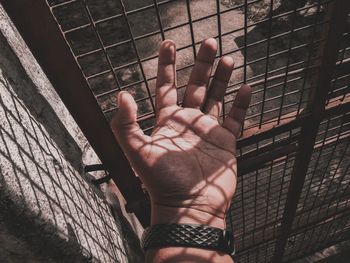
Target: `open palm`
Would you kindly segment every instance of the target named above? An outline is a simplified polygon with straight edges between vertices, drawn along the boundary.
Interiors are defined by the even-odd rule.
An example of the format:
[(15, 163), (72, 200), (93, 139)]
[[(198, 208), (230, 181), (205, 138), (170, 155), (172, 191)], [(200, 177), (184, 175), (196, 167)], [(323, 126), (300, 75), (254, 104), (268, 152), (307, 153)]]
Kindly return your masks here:
[(200, 223), (223, 228), (225, 213), (229, 206), (236, 187), (236, 175), (237, 171), (235, 154), (236, 142), (251, 96), (251, 90), (249, 86), (244, 85), (237, 94), (234, 104), (222, 125), (218, 121), (222, 106), (222, 100), (233, 69), (233, 60), (229, 57), (221, 58), (209, 88), (208, 85), (217, 50), (217, 45), (215, 39), (208, 39), (203, 42), (197, 56), (196, 62), (191, 74), (184, 98), (182, 107), (177, 105), (176, 75), (175, 64), (176, 49), (174, 43), (170, 41), (164, 41), (160, 48), (156, 92), (156, 112), (157, 120), (156, 125), (151, 136), (145, 136), (136, 121), (137, 107), (135, 102), (131, 95), (125, 92), (120, 92), (118, 96), (119, 110), (112, 122), (112, 128), (121, 146), (132, 166), (140, 177), (151, 197), (152, 209), (152, 223)]

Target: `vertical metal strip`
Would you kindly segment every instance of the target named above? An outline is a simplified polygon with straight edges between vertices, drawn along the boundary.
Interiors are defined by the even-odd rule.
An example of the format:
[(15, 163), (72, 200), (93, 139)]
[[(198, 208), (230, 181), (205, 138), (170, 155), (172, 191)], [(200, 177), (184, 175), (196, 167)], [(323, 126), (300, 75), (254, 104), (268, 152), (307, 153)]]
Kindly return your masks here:
[[(248, 44), (247, 40), (248, 32), (248, 0), (244, 0), (244, 41), (243, 46), (244, 44), (243, 51), (243, 83), (246, 83), (247, 81), (247, 57), (248, 51), (247, 53)], [(244, 120), (241, 126), (241, 133), (242, 135), (245, 127), (245, 122)], [(240, 153), (242, 156), (242, 150), (240, 147)]]
[(194, 61), (196, 58), (197, 53), (196, 51), (195, 40), (194, 36), (193, 23), (191, 12), (190, 5), (190, 0), (186, 0), (187, 13), (188, 17), (188, 23), (190, 28), (191, 40), (192, 43), (191, 43), (193, 51)]
[(292, 16), (292, 21), (291, 30), (290, 34), (288, 51), (287, 56), (287, 62), (286, 66), (285, 75), (283, 82), (281, 100), (281, 102), (278, 115), (277, 126), (280, 122), (282, 113), (286, 90), (288, 77), (290, 65), (291, 55), (291, 50), (292, 52), (294, 34), (296, 21), (297, 19), (297, 2), (295, 2), (294, 5), (294, 10)]
[(296, 113), (298, 117), (302, 109), (301, 108), (303, 98), (305, 90), (306, 82), (309, 75), (309, 69), (311, 65), (312, 56), (314, 47), (316, 34), (317, 30), (319, 14), (320, 14), (321, 0), (318, 0), (318, 4), (315, 16), (315, 20), (313, 24), (313, 29), (312, 33), (311, 40), (308, 52), (308, 57), (303, 76), (303, 83), (301, 87), (301, 91), (299, 100), (298, 104), (298, 108)]
[(248, 0), (245, 0), (244, 3), (244, 46), (243, 50), (244, 60), (243, 71), (244, 69), (243, 76), (243, 82), (246, 83), (247, 79), (247, 48), (248, 42), (247, 44), (248, 26), (248, 13), (247, 15), (248, 9)]
[(162, 41), (166, 40), (165, 39), (165, 35), (163, 25), (161, 19), (160, 12), (157, 0), (152, 1), (154, 2), (155, 7), (157, 15), (157, 19), (160, 30)]
[(265, 102), (267, 85), (268, 80), (268, 76), (269, 70), (268, 72), (269, 67), (270, 51), (271, 44), (272, 26), (273, 12), (274, 4), (274, 0), (270, 0), (270, 6), (268, 30), (267, 46), (266, 55), (265, 72), (263, 89), (263, 93), (261, 111), (259, 123), (259, 128), (261, 128), (264, 115)]
[[(217, 22), (218, 32), (219, 50), (219, 56), (222, 57), (223, 53), (222, 35), (221, 24), (221, 15), (220, 0), (217, 0), (216, 3), (217, 11), (216, 9), (217, 15)], [(222, 120), (223, 122), (226, 114), (225, 107), (225, 95), (222, 100)]]

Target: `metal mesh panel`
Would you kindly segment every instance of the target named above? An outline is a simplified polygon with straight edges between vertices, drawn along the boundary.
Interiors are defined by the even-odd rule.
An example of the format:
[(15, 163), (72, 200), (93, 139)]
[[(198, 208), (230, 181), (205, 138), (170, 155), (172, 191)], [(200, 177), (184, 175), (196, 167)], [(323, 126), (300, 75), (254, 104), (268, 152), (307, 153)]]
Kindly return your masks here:
[(248, 248), (246, 250), (239, 252), (235, 258), (237, 262), (247, 263), (252, 262), (271, 262), (273, 256), (274, 250), (274, 246), (275, 240), (273, 240), (265, 243), (261, 243), (256, 246)]
[(233, 200), (232, 209), (229, 219), (233, 222), (233, 226), (235, 234), (236, 246), (239, 262), (241, 262), (241, 254), (246, 255), (250, 251), (263, 249), (261, 251), (255, 251), (255, 253), (260, 253), (260, 257), (263, 258), (265, 254), (264, 249), (264, 243), (271, 243), (280, 233), (281, 222), (289, 184), (292, 169), (295, 159), (291, 156), (287, 156), (279, 160), (274, 162), (263, 168), (238, 177), (237, 190)]
[(350, 128), (350, 117), (349, 112), (339, 116), (334, 116), (323, 121), (319, 128), (317, 144), (315, 145), (311, 161), (309, 164), (308, 170), (293, 225), (293, 230), (296, 234), (290, 236), (286, 252), (286, 259), (300, 256), (302, 254), (318, 250), (326, 246), (325, 244), (336, 242), (350, 236), (350, 224), (349, 217), (350, 195), (349, 185), (350, 179), (350, 142), (349, 138)]
[(330, 246), (342, 241), (350, 238), (350, 221), (349, 214), (341, 214), (340, 216), (336, 216), (330, 217), (328, 221), (324, 221), (320, 224), (314, 225), (308, 228), (304, 228), (302, 232), (292, 235), (288, 240), (285, 255), (285, 261), (291, 261), (298, 258), (302, 257), (306, 254), (310, 254), (319, 250)]
[(338, 58), (337, 63), (338, 67), (336, 69), (334, 73), (333, 78), (329, 92), (328, 102), (333, 100), (338, 97), (342, 97), (343, 99), (348, 95), (349, 91), (350, 75), (350, 71), (347, 65), (349, 61), (350, 57), (350, 33), (348, 32), (343, 34), (341, 41), (340, 48), (338, 52)]
[[(226, 114), (238, 88), (244, 82), (250, 83), (254, 89), (253, 100), (247, 115), (245, 129), (263, 124), (276, 117), (279, 123), (284, 114), (292, 112), (294, 116), (307, 104), (310, 87), (309, 80), (316, 71), (309, 68), (317, 67), (317, 50), (324, 41), (319, 32), (326, 22), (322, 11), (330, 1), (313, 2), (312, 6), (302, 7), (295, 5), (283, 5), (283, 1), (273, 1), (265, 7), (273, 12), (266, 12), (266, 16), (249, 18), (248, 14), (255, 6), (266, 5), (266, 1), (250, 1), (244, 4), (223, 3), (213, 1), (205, 8), (200, 8), (204, 3), (198, 1), (124, 1), (122, 5), (121, 1), (51, 1), (52, 11), (61, 27), (105, 115), (109, 119), (116, 108), (115, 93), (120, 90), (128, 90), (136, 97), (139, 108), (139, 119), (142, 127), (148, 131), (154, 121), (154, 90), (156, 74), (157, 48), (162, 39), (171, 38), (176, 42), (178, 53), (177, 71), (180, 101), (200, 42), (207, 37), (216, 37), (219, 41), (219, 49), (218, 56), (229, 55), (234, 56), (236, 63), (234, 73), (224, 100)], [(300, 13), (312, 12), (306, 19), (300, 19)], [(240, 21), (234, 21), (233, 17), (240, 15)]]

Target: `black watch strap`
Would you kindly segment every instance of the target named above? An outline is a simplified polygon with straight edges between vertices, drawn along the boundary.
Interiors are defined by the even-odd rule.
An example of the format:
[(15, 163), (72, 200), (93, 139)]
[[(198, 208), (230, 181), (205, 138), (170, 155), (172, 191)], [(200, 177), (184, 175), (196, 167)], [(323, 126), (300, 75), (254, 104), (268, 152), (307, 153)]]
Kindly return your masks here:
[(143, 234), (141, 241), (141, 245), (144, 250), (160, 247), (191, 247), (208, 249), (221, 251), (229, 254), (233, 256), (235, 252), (234, 243), (234, 238), (232, 232), (213, 227), (202, 225), (180, 224), (157, 224), (147, 228)]

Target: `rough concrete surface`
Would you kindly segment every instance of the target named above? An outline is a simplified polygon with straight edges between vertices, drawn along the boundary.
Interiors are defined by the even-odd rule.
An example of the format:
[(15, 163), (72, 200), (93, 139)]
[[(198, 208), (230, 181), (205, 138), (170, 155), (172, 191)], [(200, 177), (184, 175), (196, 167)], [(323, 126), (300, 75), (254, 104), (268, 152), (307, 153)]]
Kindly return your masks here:
[[(108, 203), (100, 191), (89, 184), (88, 175), (82, 174), (82, 163), (83, 151), (88, 145), (85, 139), (46, 78), (0, 6), (0, 167), (0, 262), (140, 262), (143, 256), (138, 245), (138, 239), (131, 229), (129, 221), (124, 218), (118, 199), (112, 200), (113, 206)], [(86, 161), (99, 161), (92, 151)]]
[(81, 149), (83, 149), (87, 142), (81, 131), (62, 102), (49, 81), (38, 64), (13, 24), (0, 4), (0, 30), (6, 39), (9, 45), (22, 65), (25, 72), (32, 81), (36, 88), (37, 92), (46, 98), (50, 103), (53, 112), (59, 116), (60, 120), (64, 126), (66, 131), (72, 136)]

